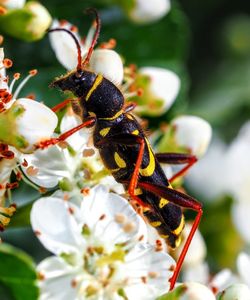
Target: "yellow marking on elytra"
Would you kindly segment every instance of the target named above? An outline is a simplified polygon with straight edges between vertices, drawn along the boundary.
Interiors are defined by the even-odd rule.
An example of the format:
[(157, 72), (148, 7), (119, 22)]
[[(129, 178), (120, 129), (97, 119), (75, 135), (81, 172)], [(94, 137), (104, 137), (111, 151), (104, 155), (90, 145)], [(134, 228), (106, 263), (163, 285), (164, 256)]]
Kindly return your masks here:
[(169, 201), (163, 198), (161, 198), (159, 204), (159, 208), (161, 208), (161, 209), (169, 203)]
[(143, 193), (141, 189), (140, 188), (136, 188), (134, 191), (134, 194), (137, 195), (141, 195)]
[(159, 221), (153, 221), (155, 222), (151, 222), (150, 225), (153, 227), (159, 227), (162, 223)]
[(131, 120), (135, 120), (134, 119), (130, 114), (127, 114), (127, 118)]
[(122, 114), (123, 114), (123, 111), (121, 110), (117, 112), (114, 116), (105, 118), (98, 118), (101, 120), (111, 121), (116, 119), (117, 118)]
[(111, 128), (112, 127), (107, 127), (102, 129), (101, 128), (100, 132), (99, 132), (102, 137), (105, 137), (109, 132)]
[(172, 231), (172, 233), (178, 236), (182, 231), (184, 227), (185, 222), (184, 217), (184, 216), (183, 214), (179, 225), (176, 229)]
[(91, 95), (98, 86), (99, 86), (103, 79), (103, 76), (100, 74), (98, 74), (92, 86), (87, 94), (86, 99), (86, 101), (88, 101)]
[(155, 167), (155, 160), (154, 155), (152, 151), (151, 147), (147, 139), (145, 137), (145, 141), (148, 149), (149, 157), (149, 162), (148, 166), (142, 169), (141, 170), (141, 167), (139, 171), (141, 175), (146, 177), (150, 176), (154, 173)]
[(117, 152), (115, 152), (114, 157), (116, 163), (119, 168), (126, 168), (126, 163), (120, 156)]
[(160, 237), (165, 239), (169, 237), (169, 235), (160, 234)]
[(175, 242), (175, 247), (178, 248), (182, 240), (181, 236), (179, 236), (177, 240)]
[(139, 130), (135, 129), (137, 130), (132, 131), (132, 134), (135, 135), (139, 135)]

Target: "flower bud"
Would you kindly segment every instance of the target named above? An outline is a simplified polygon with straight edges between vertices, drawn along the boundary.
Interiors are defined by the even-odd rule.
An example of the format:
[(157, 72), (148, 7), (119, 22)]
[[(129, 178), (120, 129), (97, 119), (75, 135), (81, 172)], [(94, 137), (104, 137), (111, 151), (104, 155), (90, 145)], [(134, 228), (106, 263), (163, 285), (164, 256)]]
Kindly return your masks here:
[(9, 10), (4, 14), (0, 16), (0, 30), (7, 34), (16, 38), (21, 39), (27, 41), (34, 41), (42, 38), (46, 32), (46, 31), (50, 25), (51, 21), (51, 17), (49, 13), (45, 7), (39, 3), (35, 1), (30, 1), (25, 4), (23, 8), (19, 9), (13, 9)]
[(164, 299), (167, 300), (177, 299), (180, 300), (216, 300), (215, 296), (214, 295), (211, 290), (206, 287), (206, 286), (199, 283), (193, 282), (188, 282), (177, 286), (172, 292), (168, 293)]
[(13, 9), (22, 8), (24, 5), (26, 0), (0, 0), (0, 4), (9, 9)]
[(166, 112), (168, 108), (172, 105), (176, 98), (178, 94), (180, 87), (180, 80), (178, 76), (173, 72), (169, 70), (161, 68), (153, 67), (145, 67), (140, 69), (135, 80), (134, 85), (137, 89), (142, 89), (143, 93), (142, 96), (132, 97), (131, 100), (137, 102), (138, 106), (137, 111), (144, 115), (151, 116), (157, 116), (162, 114)]
[(247, 285), (238, 283), (239, 284), (234, 284), (229, 287), (219, 294), (217, 298), (219, 300), (237, 300), (235, 299), (244, 300), (249, 300), (250, 298), (250, 290)]
[(160, 142), (159, 145), (159, 150), (162, 152), (181, 152), (190, 153), (199, 157), (203, 156), (207, 149), (211, 139), (212, 134), (212, 130), (210, 124), (206, 121), (198, 117), (194, 116), (183, 115), (172, 120), (167, 132)]
[(126, 7), (124, 7), (128, 14), (128, 15), (134, 22), (142, 24), (149, 23), (156, 21), (166, 15), (169, 11), (171, 6), (170, 5), (170, 1), (168, 0), (135, 0), (131, 2), (133, 3), (132, 4), (129, 8), (127, 3), (126, 2)]
[(100, 73), (105, 77), (114, 83), (114, 84), (119, 85), (122, 83), (123, 77), (123, 64), (121, 58), (118, 53), (113, 50), (107, 49), (98, 49), (93, 52), (93, 53), (90, 60), (90, 69), (96, 73)]
[(15, 147), (19, 150), (25, 153), (31, 153), (34, 149), (34, 144), (38, 143), (43, 139), (47, 139), (51, 137), (57, 125), (57, 118), (56, 114), (47, 107), (41, 103), (26, 98), (22, 98), (15, 101), (13, 105), (7, 110), (0, 114), (0, 128), (2, 129), (0, 133), (0, 141), (7, 144), (11, 145)]

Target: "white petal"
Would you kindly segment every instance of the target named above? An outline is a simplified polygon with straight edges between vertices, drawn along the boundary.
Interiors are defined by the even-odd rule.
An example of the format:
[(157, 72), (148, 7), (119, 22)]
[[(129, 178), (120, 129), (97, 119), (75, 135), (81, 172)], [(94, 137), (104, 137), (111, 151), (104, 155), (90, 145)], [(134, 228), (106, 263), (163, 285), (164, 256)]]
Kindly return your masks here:
[(216, 290), (221, 291), (223, 290), (235, 282), (236, 282), (237, 279), (236, 278), (231, 271), (232, 270), (227, 269), (223, 269), (223, 270), (216, 274), (211, 281), (209, 285), (211, 287), (215, 289)]
[(239, 202), (241, 203), (234, 204), (232, 208), (232, 214), (234, 223), (240, 234), (245, 241), (249, 243), (250, 241), (250, 203), (244, 202)]
[(17, 123), (19, 134), (22, 135), (29, 144), (25, 151), (29, 151), (33, 145), (43, 139), (47, 139), (51, 137), (57, 125), (57, 116), (53, 111), (43, 104), (36, 101), (24, 98), (16, 100), (12, 108), (14, 105), (18, 105), (22, 106), (25, 110), (17, 119)]
[(77, 274), (77, 269), (76, 269), (65, 262), (62, 258), (56, 257), (49, 257), (41, 262), (38, 266), (37, 269), (41, 276), (45, 276), (43, 280), (40, 280), (39, 284), (41, 292), (40, 300), (71, 300), (76, 299), (77, 293), (77, 289), (72, 286), (72, 282), (75, 278)]
[(14, 9), (18, 9), (23, 7), (26, 1), (27, 0), (3, 0), (5, 1), (1, 1), (1, 5), (2, 4), (7, 8)]
[(206, 155), (194, 165), (188, 173), (186, 177), (188, 183), (194, 191), (203, 196), (205, 200), (209, 200), (211, 201), (224, 194), (227, 190), (227, 179), (224, 177), (227, 176), (226, 167), (226, 163), (224, 159), (226, 151), (226, 146), (221, 140), (215, 139), (210, 146), (208, 151)]
[(247, 254), (243, 252), (241, 253), (240, 253), (237, 259), (237, 266), (238, 272), (241, 277), (242, 278), (244, 283), (246, 283), (250, 288), (250, 279), (249, 275), (250, 265), (250, 256)]
[[(56, 198), (52, 197), (45, 197), (36, 201), (33, 206), (31, 212), (31, 224), (34, 231), (41, 242), (48, 250), (55, 254), (59, 255), (63, 253), (70, 253), (77, 254), (81, 245), (83, 241), (81, 234), (80, 229), (72, 212), (69, 208), (69, 204), (61, 199)], [(73, 210), (73, 212), (77, 213), (77, 208), (72, 204), (70, 204)]]
[(184, 282), (195, 281), (203, 284), (207, 284), (208, 281), (210, 276), (209, 272), (209, 268), (207, 263), (202, 263), (200, 264), (188, 267), (182, 269), (183, 280)]
[(211, 126), (208, 122), (201, 118), (194, 116), (185, 115), (175, 118), (171, 123), (175, 130), (175, 140), (179, 146), (184, 147), (192, 151), (191, 153), (199, 157), (203, 156), (206, 151), (211, 140), (212, 132)]
[[(127, 242), (146, 234), (145, 224), (130, 205), (127, 200), (113, 193), (109, 193), (106, 187), (100, 185), (90, 190), (90, 194), (84, 198), (82, 206), (82, 214), (84, 222), (88, 225), (90, 229), (95, 230), (95, 236), (99, 237), (103, 241), (111, 245)], [(117, 217), (122, 218), (123, 222), (116, 221)], [(106, 216), (101, 220), (99, 219), (103, 216)], [(132, 230), (126, 230), (127, 228)]]
[[(74, 133), (74, 134), (67, 138), (67, 142), (74, 150), (78, 152), (82, 150), (84, 146), (86, 146), (90, 136), (90, 130), (86, 128), (84, 128)], [(63, 117), (61, 121), (60, 128), (60, 132), (63, 133), (81, 124), (82, 122), (81, 118), (75, 114), (69, 109)]]
[(90, 69), (96, 73), (99, 73), (112, 82), (117, 85), (121, 85), (123, 78), (123, 64), (121, 58), (118, 53), (113, 50), (107, 49), (98, 49), (94, 51), (90, 60)]
[(172, 105), (176, 98), (179, 92), (180, 88), (180, 80), (178, 76), (173, 72), (169, 70), (161, 68), (155, 67), (144, 67), (139, 69), (139, 73), (149, 76), (151, 80), (149, 88), (150, 93), (152, 98), (153, 97), (158, 101), (162, 101), (161, 107), (154, 107), (155, 113), (163, 113)]
[[(206, 247), (205, 242), (199, 230), (196, 230), (195, 234), (190, 245), (183, 264), (185, 267), (192, 268), (192, 267), (200, 264), (204, 261), (206, 254)], [(176, 254), (178, 258), (182, 250), (186, 240), (191, 230), (192, 226), (192, 224), (187, 223), (183, 231), (183, 240), (181, 246), (176, 250)]]
[(187, 289), (184, 292), (179, 299), (182, 300), (216, 300), (215, 296), (214, 295), (211, 290), (206, 287), (206, 286), (199, 283), (193, 282), (187, 282), (189, 283), (184, 283), (184, 285)]
[[(23, 171), (30, 180), (38, 185), (46, 188), (50, 188), (55, 187), (62, 178), (70, 178), (71, 173), (64, 154), (67, 150), (63, 150), (57, 146), (53, 146), (43, 150), (37, 150), (32, 154), (23, 155), (22, 157), (28, 162), (28, 168), (22, 166)], [(34, 172), (29, 172), (29, 167), (33, 168)]]
[(170, 5), (171, 5), (169, 0), (146, 0), (148, 1), (140, 0), (136, 0), (133, 8), (129, 13), (130, 16), (133, 21), (140, 23), (147, 23), (155, 21), (161, 18), (166, 14), (168, 13), (170, 9)]
[[(126, 261), (125, 270), (129, 278), (128, 287), (125, 288), (125, 291), (129, 299), (134, 299), (134, 295), (137, 295), (137, 300), (145, 300), (154, 299), (164, 293), (168, 291), (169, 287), (169, 280), (173, 274), (173, 266), (175, 266), (175, 261), (167, 253), (161, 252), (156, 252), (154, 247), (149, 244), (138, 243), (128, 254), (126, 257)], [(146, 278), (146, 283), (142, 283), (142, 278)]]
[(250, 289), (246, 285), (237, 283), (239, 284), (234, 284), (226, 289), (226, 290), (222, 292), (219, 299), (224, 300), (245, 300), (249, 300), (250, 298)]
[[(77, 64), (77, 59), (78, 57), (76, 44), (71, 36), (65, 32), (61, 31), (57, 31), (55, 32), (51, 32), (49, 35), (51, 45), (59, 62), (68, 70), (72, 70), (76, 68)], [(57, 20), (54, 20), (51, 29), (60, 27), (61, 28), (65, 28), (70, 30), (72, 24), (68, 23), (63, 26), (61, 26)], [(74, 31), (74, 34), (80, 43), (80, 36), (76, 33)], [(86, 51), (82, 46), (82, 58), (86, 52)]]

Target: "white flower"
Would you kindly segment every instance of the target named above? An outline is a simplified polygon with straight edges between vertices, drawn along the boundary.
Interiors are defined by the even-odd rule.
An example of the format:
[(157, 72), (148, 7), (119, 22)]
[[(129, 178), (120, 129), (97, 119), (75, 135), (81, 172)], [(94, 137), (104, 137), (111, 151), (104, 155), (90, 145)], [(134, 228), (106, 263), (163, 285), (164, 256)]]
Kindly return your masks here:
[(103, 186), (98, 186), (91, 190), (89, 195), (84, 198), (80, 209), (70, 203), (55, 197), (42, 198), (35, 203), (31, 212), (31, 221), (33, 229), (42, 243), (48, 250), (57, 255), (46, 259), (38, 265), (38, 270), (40, 275), (41, 299), (65, 300), (82, 299), (118, 299), (122, 300), (121, 292), (125, 293), (129, 299), (136, 299), (141, 300), (154, 299), (168, 290), (169, 286), (168, 280), (172, 274), (171, 267), (175, 264), (171, 257), (164, 253), (155, 251), (154, 247), (142, 241), (145, 234), (145, 225), (125, 199), (115, 194), (109, 194)]
[(178, 299), (181, 300), (216, 300), (215, 296), (214, 295), (210, 289), (204, 285), (201, 284), (196, 282), (187, 282), (182, 285), (184, 287), (183, 291)]
[(241, 279), (243, 283), (247, 284), (250, 289), (250, 279), (249, 275), (250, 265), (250, 255), (246, 253), (242, 252), (243, 253), (240, 253), (237, 259), (237, 269)]
[(177, 145), (186, 149), (191, 153), (199, 157), (203, 156), (207, 149), (211, 139), (212, 131), (211, 127), (209, 123), (203, 119), (196, 116), (184, 115), (173, 119), (170, 126), (173, 126), (174, 130), (174, 137)]
[(179, 92), (180, 88), (180, 80), (178, 76), (173, 72), (169, 70), (157, 67), (144, 67), (139, 69), (135, 79), (134, 83), (137, 87), (142, 89), (142, 95), (136, 99), (139, 105), (136, 110), (144, 115), (155, 116), (162, 114), (172, 105), (176, 98)]
[(234, 284), (229, 287), (220, 294), (218, 299), (221, 300), (232, 300), (236, 299), (243, 300), (249, 300), (250, 298), (250, 290), (246, 285), (237, 283), (239, 284)]
[(23, 7), (26, 1), (24, 0), (1, 0), (0, 3), (2, 5), (6, 7), (6, 8), (13, 9), (18, 9)]
[(132, 20), (138, 23), (148, 23), (153, 22), (161, 18), (167, 14), (169, 12), (171, 5), (169, 0), (146, 0), (148, 1), (140, 0), (134, 0), (134, 2), (132, 8), (128, 11), (129, 15)]
[[(121, 58), (119, 54), (113, 50), (107, 49), (96, 49), (92, 54), (90, 61), (90, 70), (96, 73), (100, 73), (106, 78), (118, 85), (122, 83), (123, 77), (123, 64)], [(51, 45), (54, 51), (59, 62), (68, 70), (72, 70), (76, 68), (77, 64), (77, 59), (78, 57), (76, 44), (70, 35), (65, 32), (61, 31), (50, 32), (50, 39)], [(78, 32), (75, 31), (74, 33), (81, 47), (81, 51), (82, 59), (85, 57), (91, 44), (95, 28), (91, 28), (83, 44)], [(71, 23), (65, 22), (61, 23), (55, 20), (51, 27), (52, 29), (57, 28), (64, 28), (69, 30), (73, 27)]]
[(123, 78), (123, 64), (120, 55), (118, 55), (118, 53), (113, 50), (107, 49), (98, 49), (93, 52), (93, 53), (90, 60), (90, 69), (97, 73), (101, 73), (102, 74), (108, 79), (112, 82), (117, 85), (121, 85)]

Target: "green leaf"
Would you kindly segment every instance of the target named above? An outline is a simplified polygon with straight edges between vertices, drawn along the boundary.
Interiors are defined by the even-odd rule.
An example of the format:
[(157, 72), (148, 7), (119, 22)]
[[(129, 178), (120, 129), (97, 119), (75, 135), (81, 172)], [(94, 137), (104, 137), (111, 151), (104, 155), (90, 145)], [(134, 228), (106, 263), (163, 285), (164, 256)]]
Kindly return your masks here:
[(30, 213), (33, 203), (32, 201), (31, 203), (29, 203), (20, 207), (20, 209), (18, 206), (16, 214), (13, 216), (9, 225), (8, 228), (21, 227), (30, 226)]
[(34, 300), (38, 299), (39, 291), (37, 285), (37, 281), (35, 268), (32, 259), (26, 254), (22, 251), (9, 245), (5, 244), (0, 244), (0, 288), (1, 300)]

